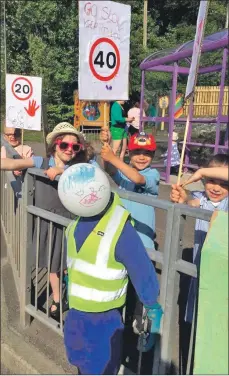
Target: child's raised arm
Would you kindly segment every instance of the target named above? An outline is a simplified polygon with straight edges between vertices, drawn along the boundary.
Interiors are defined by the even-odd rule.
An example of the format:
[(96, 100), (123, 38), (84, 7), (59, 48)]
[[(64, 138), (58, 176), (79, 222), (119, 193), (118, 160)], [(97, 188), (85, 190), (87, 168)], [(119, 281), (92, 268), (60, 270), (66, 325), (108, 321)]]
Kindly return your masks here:
[(34, 162), (32, 158), (20, 159), (16, 159), (4, 158), (6, 159), (1, 159), (0, 169), (3, 170), (12, 171), (17, 170), (21, 170), (29, 168), (34, 167)]
[(108, 162), (115, 167), (120, 171), (129, 179), (136, 184), (140, 185), (144, 185), (146, 182), (145, 177), (141, 175), (138, 171), (119, 159), (113, 152), (111, 148), (108, 144), (104, 144), (101, 150), (101, 156), (104, 161)]
[(222, 167), (214, 167), (202, 168), (198, 170), (186, 181), (182, 184), (182, 188), (183, 187), (194, 182), (196, 182), (204, 178), (209, 178), (223, 180), (228, 181), (229, 179), (229, 174), (228, 167)]

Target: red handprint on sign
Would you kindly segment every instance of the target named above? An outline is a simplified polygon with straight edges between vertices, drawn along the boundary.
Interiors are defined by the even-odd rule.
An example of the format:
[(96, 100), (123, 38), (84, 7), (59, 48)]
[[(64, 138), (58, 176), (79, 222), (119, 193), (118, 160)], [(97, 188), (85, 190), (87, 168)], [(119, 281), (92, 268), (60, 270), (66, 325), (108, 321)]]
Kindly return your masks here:
[(24, 107), (29, 116), (34, 117), (36, 113), (36, 112), (40, 106), (38, 105), (36, 108), (36, 101), (34, 100), (31, 101), (33, 102), (29, 101), (28, 109), (25, 107)]

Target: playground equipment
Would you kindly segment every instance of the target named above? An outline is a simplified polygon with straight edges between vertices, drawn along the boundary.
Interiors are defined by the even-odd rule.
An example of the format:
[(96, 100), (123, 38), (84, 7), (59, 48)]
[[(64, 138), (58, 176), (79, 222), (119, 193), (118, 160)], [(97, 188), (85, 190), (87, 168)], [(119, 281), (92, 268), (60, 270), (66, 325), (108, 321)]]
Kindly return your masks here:
[(74, 93), (74, 127), (79, 128), (80, 126), (82, 131), (91, 128), (100, 127), (109, 121), (109, 117), (110, 107), (108, 103), (103, 101), (97, 101), (99, 102), (91, 101), (85, 101), (79, 100), (77, 89)]
[[(148, 121), (159, 122), (169, 122), (168, 155), (168, 162), (166, 167), (166, 171), (161, 173), (161, 178), (168, 182), (170, 177), (172, 141), (172, 134), (174, 130), (174, 122), (179, 123), (186, 123), (187, 117), (182, 117), (175, 120), (175, 106), (177, 90), (177, 83), (178, 75), (184, 75), (188, 76), (189, 72), (189, 67), (179, 66), (178, 62), (185, 62), (190, 66), (193, 49), (194, 39), (174, 49), (164, 50), (154, 53), (148, 57), (141, 63), (140, 68), (142, 71), (141, 96), (141, 117), (140, 115), (141, 124)], [(212, 148), (215, 155), (220, 150), (228, 150), (228, 117), (222, 114), (223, 98), (228, 55), (228, 30), (226, 29), (205, 37), (202, 46), (202, 54), (212, 51), (223, 49), (223, 53), (222, 64), (210, 66), (200, 66), (198, 74), (204, 74), (216, 72), (221, 72), (220, 91), (219, 95), (218, 112), (217, 117), (193, 118), (193, 104), (189, 107), (190, 125), (187, 137), (184, 168), (198, 168), (198, 166), (190, 164), (190, 147), (195, 146)], [(152, 72), (167, 72), (172, 74), (172, 86), (171, 97), (169, 103), (169, 116), (163, 117), (143, 117), (143, 110), (145, 83), (145, 71)], [(206, 144), (193, 142), (191, 138), (192, 130), (192, 123), (205, 124), (216, 124), (215, 144)], [(227, 130), (224, 145), (220, 145), (220, 128), (223, 123), (227, 123)], [(154, 166), (157, 167), (163, 167), (162, 163)]]

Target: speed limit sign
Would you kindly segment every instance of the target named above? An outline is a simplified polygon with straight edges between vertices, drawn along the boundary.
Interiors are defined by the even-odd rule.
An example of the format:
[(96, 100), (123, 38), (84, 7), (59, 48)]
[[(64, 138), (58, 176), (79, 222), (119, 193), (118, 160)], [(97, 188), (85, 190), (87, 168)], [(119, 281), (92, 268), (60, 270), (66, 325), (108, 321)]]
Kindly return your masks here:
[(41, 130), (41, 101), (42, 79), (41, 77), (24, 76), (20, 75), (12, 74), (6, 74), (6, 109), (5, 113), (6, 121), (6, 127), (10, 127), (31, 130)]
[(16, 98), (16, 99), (24, 101), (24, 100), (28, 100), (32, 95), (33, 91), (32, 83), (25, 77), (17, 77), (13, 82), (11, 88), (13, 94)]
[(131, 6), (116, 2), (103, 0), (94, 0), (86, 1), (82, 0), (78, 2), (79, 6), (79, 71), (78, 75), (79, 85), (79, 100), (97, 101), (128, 100), (129, 96), (129, 68), (130, 64), (129, 60), (130, 46), (130, 28)]
[(120, 54), (117, 46), (111, 39), (105, 38), (99, 38), (92, 46), (90, 52), (89, 61), (89, 65), (92, 73), (98, 80), (105, 81), (109, 81), (113, 79), (117, 74), (119, 70), (120, 66)]

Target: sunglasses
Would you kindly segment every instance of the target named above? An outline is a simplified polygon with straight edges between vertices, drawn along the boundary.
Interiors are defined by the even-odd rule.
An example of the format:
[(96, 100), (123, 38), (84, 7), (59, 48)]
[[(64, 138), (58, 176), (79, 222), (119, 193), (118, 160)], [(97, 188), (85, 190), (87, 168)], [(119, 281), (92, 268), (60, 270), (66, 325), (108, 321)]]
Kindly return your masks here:
[(83, 145), (79, 143), (75, 143), (60, 141), (62, 140), (58, 140), (54, 143), (58, 145), (61, 150), (66, 150), (70, 148), (72, 150), (77, 153), (78, 153), (83, 149)]

